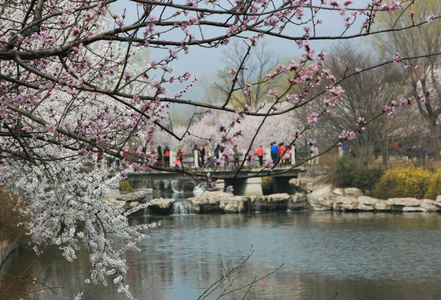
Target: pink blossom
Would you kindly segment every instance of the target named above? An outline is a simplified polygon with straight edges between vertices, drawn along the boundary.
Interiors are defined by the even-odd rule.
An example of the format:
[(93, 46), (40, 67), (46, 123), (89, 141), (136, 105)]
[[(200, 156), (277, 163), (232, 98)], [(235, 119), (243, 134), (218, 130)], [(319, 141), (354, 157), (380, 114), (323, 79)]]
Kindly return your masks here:
[(266, 164), (266, 166), (271, 172), (272, 168), (273, 170), (274, 164), (272, 159), (267, 159)]
[(388, 117), (393, 118), (395, 113), (395, 108), (393, 104), (389, 105), (386, 105), (383, 110), (382, 112), (388, 116)]
[(432, 98), (434, 94), (434, 90), (431, 88), (429, 89), (427, 89), (426, 94), (426, 96), (430, 99)]
[(272, 89), (268, 90), (267, 96), (270, 97), (277, 97), (278, 93), (278, 90), (270, 90)]
[(299, 130), (295, 130), (292, 134), (292, 137), (296, 139), (302, 139), (303, 137), (300, 133), (300, 131)]
[(435, 17), (435, 15), (433, 14), (429, 16), (426, 18), (426, 21), (429, 23), (431, 23)]
[(318, 124), (318, 120), (319, 114), (316, 112), (314, 112), (310, 114), (307, 119), (309, 124), (314, 125)]
[(334, 86), (333, 85), (331, 86), (326, 87), (328, 91), (329, 92), (333, 94), (334, 96), (341, 97), (344, 92), (343, 88), (340, 85)]
[(219, 132), (226, 132), (227, 130), (226, 126), (223, 124), (218, 124), (217, 131), (217, 132), (221, 133)]
[(80, 30), (78, 27), (74, 27), (73, 29), (72, 27), (72, 34), (73, 36), (77, 36), (79, 35), (81, 31)]
[(401, 108), (406, 106), (407, 105), (411, 105), (412, 98), (408, 97), (410, 98), (404, 98), (404, 97), (400, 99), (400, 101), (399, 105)]
[(56, 132), (56, 128), (53, 124), (48, 123), (46, 124), (46, 128), (47, 128), (49, 133), (54, 133)]
[(290, 95), (288, 94), (286, 97), (287, 102), (290, 103), (295, 104), (299, 102), (299, 99), (297, 95), (296, 94)]
[(331, 0), (330, 3), (330, 5), (336, 7), (340, 7), (340, 2), (335, 0)]
[(366, 128), (364, 127), (362, 127), (358, 129), (357, 132), (359, 135), (363, 134), (365, 132)]
[(249, 153), (247, 156), (246, 160), (249, 165), (253, 165), (253, 162), (254, 164), (256, 158), (254, 154), (255, 153)]
[(363, 126), (367, 123), (366, 122), (364, 118), (363, 117), (359, 117), (357, 121), (357, 125), (358, 127)]
[(349, 131), (343, 130), (341, 134), (337, 137), (341, 140), (340, 141), (347, 139), (347, 140), (351, 140), (355, 138), (356, 136), (354, 132), (353, 131)]
[(232, 187), (231, 185), (227, 187), (226, 190), (227, 193), (233, 194), (234, 190), (233, 185)]
[(390, 5), (385, 4), (383, 5), (383, 9), (388, 10), (390, 12), (396, 11), (397, 10), (403, 8), (403, 3), (401, 1), (397, 1), (393, 0), (388, 4)]

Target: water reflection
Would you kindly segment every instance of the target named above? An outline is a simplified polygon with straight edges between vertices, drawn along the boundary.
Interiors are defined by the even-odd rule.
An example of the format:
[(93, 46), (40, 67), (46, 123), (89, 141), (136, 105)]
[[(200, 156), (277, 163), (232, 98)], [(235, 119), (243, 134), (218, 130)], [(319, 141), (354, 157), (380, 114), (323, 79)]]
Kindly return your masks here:
[[(150, 231), (151, 239), (141, 244), (142, 252), (128, 252), (126, 259), (130, 268), (127, 278), (135, 297), (139, 299), (197, 299), (199, 295), (228, 270), (239, 265), (252, 245), (255, 252), (232, 286), (239, 286), (251, 282), (256, 276), (262, 277), (284, 263), (281, 270), (257, 283), (248, 295), (248, 299), (330, 299), (338, 292), (338, 299), (436, 299), (440, 294), (441, 257), (438, 252), (441, 241), (441, 216), (436, 214), (344, 213), (320, 212), (302, 212), (298, 213), (268, 214), (197, 215), (166, 217), (141, 217), (130, 220), (134, 224), (161, 220), (161, 226)], [(28, 271), (30, 278), (36, 277), (53, 288), (58, 294), (47, 291), (35, 294), (35, 299), (71, 299), (83, 286), (89, 265), (86, 253), (82, 252), (75, 264), (68, 263), (55, 251), (49, 250)], [(3, 271), (19, 276), (33, 259), (32, 253), (21, 251), (12, 256)], [(84, 288), (85, 299), (123, 299), (114, 288), (88, 286)], [(223, 299), (242, 299), (244, 291), (227, 296)], [(25, 281), (22, 290), (32, 285), (30, 281)], [(17, 294), (17, 289), (8, 291), (10, 297)]]

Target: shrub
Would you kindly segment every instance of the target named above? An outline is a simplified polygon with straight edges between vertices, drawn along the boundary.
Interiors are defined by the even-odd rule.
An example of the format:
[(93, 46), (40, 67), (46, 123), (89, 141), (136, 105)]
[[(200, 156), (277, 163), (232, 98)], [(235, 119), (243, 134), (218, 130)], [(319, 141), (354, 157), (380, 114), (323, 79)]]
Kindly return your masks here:
[(261, 179), (261, 183), (262, 189), (266, 189), (270, 188), (270, 185), (272, 181), (272, 177), (262, 177)]
[(18, 204), (19, 197), (3, 187), (0, 187), (0, 243), (3, 241), (15, 241), (21, 244), (26, 244), (30, 241), (30, 236), (26, 234), (25, 227), (18, 225), (27, 220), (14, 209)]
[(337, 175), (336, 182), (337, 186), (342, 188), (347, 187), (355, 187), (355, 179), (357, 175), (358, 166), (355, 158), (350, 155), (344, 154), (337, 162), (337, 166), (336, 175)]
[(383, 176), (380, 179), (374, 189), (374, 196), (378, 198), (385, 199), (396, 197), (413, 197), (422, 199), (426, 193), (432, 173), (428, 170), (421, 167), (416, 167), (413, 165), (404, 165), (406, 166), (401, 166), (387, 170)]
[(272, 177), (263, 177), (261, 178), (261, 182), (262, 190), (264, 195), (268, 195), (273, 193), (272, 190)]
[(365, 193), (367, 192), (365, 191), (372, 191), (375, 185), (378, 181), (383, 175), (384, 174), (384, 170), (375, 168), (371, 169), (358, 169), (356, 173), (356, 176), (354, 181), (355, 187), (359, 188), (361, 190)]
[(119, 189), (121, 193), (127, 193), (132, 192), (134, 191), (129, 182), (127, 181), (120, 181), (119, 184)]
[(438, 195), (441, 195), (441, 168), (438, 168), (434, 173), (431, 178), (428, 186), (427, 191), (424, 197), (429, 199), (433, 199), (435, 200)]

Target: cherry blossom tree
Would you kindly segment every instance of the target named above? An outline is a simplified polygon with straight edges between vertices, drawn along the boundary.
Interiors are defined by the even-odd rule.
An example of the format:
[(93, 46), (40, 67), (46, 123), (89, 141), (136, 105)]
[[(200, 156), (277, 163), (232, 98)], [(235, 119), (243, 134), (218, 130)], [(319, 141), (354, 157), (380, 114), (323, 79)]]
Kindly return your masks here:
[[(340, 101), (344, 92), (340, 82), (364, 71), (356, 68), (337, 78), (325, 67), (326, 52), (315, 52), (310, 43), (322, 40), (345, 40), (412, 28), (433, 26), (439, 16), (431, 14), (408, 25), (374, 31), (372, 25), (379, 14), (393, 14), (403, 19), (411, 12), (414, 1), (368, 1), (367, 6), (357, 6), (354, 1), (298, 0), (285, 1), (255, 0), (243, 1), (193, 0), (179, 1), (137, 0), (136, 11), (119, 13), (111, 7), (116, 1), (68, 1), (40, 0), (19, 2), (0, 0), (0, 181), (20, 197), (19, 212), (30, 217), (26, 225), (37, 253), (49, 244), (57, 245), (68, 260), (74, 260), (79, 246), (89, 249), (92, 271), (85, 283), (112, 282), (119, 286), (119, 291), (131, 297), (123, 276), (127, 268), (123, 256), (125, 249), (137, 249), (136, 244), (147, 237), (146, 231), (157, 224), (129, 227), (127, 220), (128, 212), (122, 212), (104, 203), (103, 199), (108, 187), (129, 172), (154, 169), (214, 180), (206, 174), (180, 168), (163, 168), (155, 165), (155, 156), (151, 149), (157, 142), (154, 138), (156, 130), (167, 133), (168, 137), (185, 144), (196, 118), (191, 118), (182, 133), (178, 133), (166, 121), (171, 105), (187, 105), (206, 113), (221, 111), (229, 116), (226, 124), (218, 124), (215, 134), (220, 144), (228, 148), (242, 135), (250, 136), (246, 156), (254, 151), (253, 146), (265, 124), (274, 118), (297, 110), (316, 101), (322, 101), (322, 107), (306, 116), (307, 126), (290, 128), (290, 145), (299, 139)], [(238, 109), (232, 105), (232, 94), (240, 89), (246, 93), (256, 82), (248, 82), (243, 86), (238, 85), (243, 64), (231, 69), (229, 92), (216, 104), (186, 98), (198, 77), (190, 71), (176, 72), (173, 68), (178, 60), (183, 60), (199, 47), (213, 49), (224, 46), (235, 40), (241, 40), (249, 46), (246, 51), (255, 47), (264, 39), (284, 40), (302, 51), (300, 58), (277, 66), (265, 76), (269, 82), (283, 75), (287, 78), (283, 88), (267, 90), (267, 102), (258, 107)], [(108, 169), (93, 169), (98, 152), (122, 160), (123, 171), (111, 177)], [(355, 137), (369, 121), (360, 116), (357, 123), (341, 132), (331, 147)], [(341, 15), (342, 32), (334, 35), (322, 34), (322, 30), (334, 22), (320, 18), (322, 13)], [(405, 98), (387, 104), (379, 113), (392, 116), (398, 107), (413, 100)], [(253, 130), (241, 132), (238, 126), (247, 118), (259, 118), (259, 123)], [(114, 249), (112, 239), (115, 235), (127, 241), (122, 249)], [(437, 57), (441, 53), (437, 49), (433, 52), (419, 53), (420, 57)], [(311, 153), (316, 154), (316, 139), (309, 140)], [(272, 169), (262, 169), (262, 177), (270, 174)], [(413, 57), (400, 57), (399, 61), (410, 61)], [(331, 81), (326, 87), (322, 85), (324, 79)], [(250, 52), (245, 52), (242, 58), (246, 59)], [(392, 58), (382, 64), (394, 63)], [(208, 140), (214, 136), (203, 136)]]

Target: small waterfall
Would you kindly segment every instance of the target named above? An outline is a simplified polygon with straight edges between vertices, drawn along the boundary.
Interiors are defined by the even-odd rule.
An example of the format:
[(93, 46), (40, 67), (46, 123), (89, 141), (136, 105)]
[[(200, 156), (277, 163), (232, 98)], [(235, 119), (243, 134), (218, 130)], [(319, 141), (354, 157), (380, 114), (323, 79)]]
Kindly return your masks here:
[(182, 184), (179, 183), (182, 183), (178, 180), (171, 180), (170, 182), (171, 188), (174, 194), (175, 193), (180, 193), (184, 192), (184, 188)]
[(188, 215), (193, 213), (193, 211), (192, 207), (190, 203), (186, 201), (178, 201), (174, 203), (173, 202), (172, 210), (172, 214), (175, 215)]
[(206, 189), (206, 183), (189, 179), (181, 179), (177, 180), (171, 180), (170, 182), (170, 186), (173, 193), (189, 193), (202, 194)]
[(193, 193), (195, 197), (199, 197), (203, 195), (202, 194), (206, 191), (206, 183), (202, 182), (204, 183), (199, 183), (195, 188), (194, 186)]

